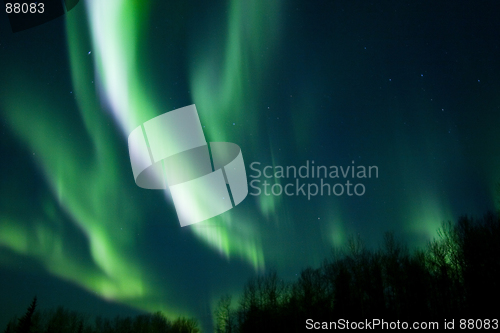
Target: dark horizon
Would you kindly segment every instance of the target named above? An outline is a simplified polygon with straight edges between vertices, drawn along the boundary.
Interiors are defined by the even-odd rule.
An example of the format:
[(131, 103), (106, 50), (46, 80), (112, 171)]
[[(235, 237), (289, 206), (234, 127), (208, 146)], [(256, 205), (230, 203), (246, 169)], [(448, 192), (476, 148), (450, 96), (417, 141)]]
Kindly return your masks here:
[(262, 275), (249, 279), (236, 295), (228, 294), (221, 296), (213, 313), (213, 326), (206, 320), (191, 318), (166, 318), (160, 312), (125, 316), (123, 311), (114, 317), (79, 313), (62, 306), (48, 310), (40, 310), (35, 295), (25, 314), (11, 318), (4, 333), (45, 332), (73, 332), (86, 333), (113, 332), (120, 333), (144, 331), (153, 332), (197, 332), (204, 325), (205, 330), (219, 333), (238, 332), (251, 332), (266, 330), (289, 332), (320, 327), (347, 327), (352, 328), (385, 327), (410, 327), (414, 325), (436, 328), (467, 327), (478, 325), (477, 319), (470, 322), (467, 318), (481, 318), (479, 324), (498, 328), (498, 310), (491, 306), (500, 295), (500, 288), (497, 282), (500, 275), (500, 213), (489, 212), (480, 217), (463, 216), (456, 222), (443, 222), (438, 232), (439, 238), (431, 242), (424, 248), (410, 250), (406, 244), (395, 238), (394, 233), (386, 232), (383, 243), (375, 250), (367, 249), (359, 236), (351, 235), (345, 247), (332, 249), (332, 254), (324, 260), (320, 267), (305, 267), (294, 280), (285, 281), (272, 269)]
[[(500, 209), (496, 196), (496, 184), (500, 182), (500, 78), (500, 25), (494, 0), (468, 3), (453, 1), (390, 1), (375, 3), (363, 1), (252, 1), (178, 2), (126, 0), (105, 1), (84, 0), (56, 19), (13, 33), (6, 14), (0, 14), (0, 170), (2, 174), (0, 210), (0, 296), (0, 326), (16, 314), (23, 314), (35, 294), (41, 307), (54, 308), (61, 304), (77, 312), (134, 315), (159, 311), (169, 318), (197, 318), (207, 331), (221, 295), (238, 293), (248, 280), (274, 270), (286, 281), (296, 280), (305, 267), (319, 267), (334, 247), (345, 247), (350, 235), (360, 235), (368, 249), (376, 249), (389, 231), (413, 250), (438, 237), (437, 231), (443, 221), (456, 221), (464, 214), (475, 216)], [(129, 154), (128, 135), (151, 119), (194, 103), (205, 142), (230, 142), (240, 147), (250, 193), (235, 207), (205, 221), (180, 227), (180, 209), (174, 204), (171, 190), (149, 190), (137, 186)], [(280, 177), (265, 166), (300, 169), (308, 161), (316, 166), (338, 166), (338, 177)], [(172, 152), (178, 152), (192, 133), (173, 127), (162, 142)], [(344, 171), (353, 166), (376, 166), (377, 176), (363, 178)], [(185, 196), (176, 203), (187, 214), (205, 214), (209, 209), (192, 208)], [(311, 194), (326, 182), (334, 192)], [(190, 166), (181, 166), (182, 172), (192, 171)], [(205, 198), (220, 200), (217, 193)]]

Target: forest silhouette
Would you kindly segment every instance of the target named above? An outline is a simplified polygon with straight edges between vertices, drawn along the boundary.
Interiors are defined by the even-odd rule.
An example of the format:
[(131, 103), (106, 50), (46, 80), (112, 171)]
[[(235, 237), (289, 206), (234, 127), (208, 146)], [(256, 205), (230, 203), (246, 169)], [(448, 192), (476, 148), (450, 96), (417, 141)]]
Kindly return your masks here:
[(324, 261), (320, 268), (305, 268), (295, 282), (287, 283), (279, 278), (276, 272), (252, 279), (247, 283), (240, 298), (233, 304), (231, 295), (220, 297), (215, 314), (215, 332), (295, 332), (304, 330), (307, 319), (330, 322), (339, 319), (361, 320), (377, 318), (388, 320), (440, 320), (458, 318), (498, 318), (500, 313), (498, 305), (500, 294), (500, 214), (487, 213), (481, 218), (463, 216), (455, 224), (444, 222), (438, 232), (438, 236), (425, 247), (410, 251), (406, 245), (396, 240), (393, 233), (386, 233), (383, 245), (376, 251), (366, 249), (359, 237), (350, 237), (345, 248), (332, 251), (332, 256)]
[(36, 310), (37, 300), (35, 296), (25, 314), (20, 318), (13, 317), (7, 325), (4, 333), (119, 333), (199, 333), (200, 329), (196, 320), (191, 318), (178, 317), (175, 321), (171, 321), (159, 312), (152, 314), (139, 315), (135, 317), (117, 317), (113, 319), (105, 318), (99, 316), (91, 323), (88, 316), (60, 307), (54, 310), (40, 311)]
[[(296, 281), (286, 282), (274, 271), (249, 280), (243, 289), (242, 295), (235, 302), (230, 294), (221, 297), (214, 312), (214, 332), (294, 332), (303, 330), (307, 319), (312, 318), (316, 321), (332, 321), (338, 319), (362, 320), (376, 318), (388, 320), (439, 320), (454, 318), (499, 318), (498, 300), (500, 296), (500, 213), (487, 213), (481, 219), (463, 215), (456, 223), (443, 222), (436, 238), (423, 247), (410, 251), (404, 243), (398, 242), (392, 233), (386, 233), (382, 246), (376, 250), (366, 249), (360, 237), (351, 237), (344, 248), (333, 250), (331, 257), (327, 258), (319, 268), (305, 268)], [(87, 316), (60, 307), (55, 310), (38, 311), (36, 296), (21, 318), (12, 318), (5, 329), (4, 333), (79, 333), (200, 332), (197, 320), (180, 317), (173, 322), (159, 313), (111, 319), (98, 317), (91, 321)]]

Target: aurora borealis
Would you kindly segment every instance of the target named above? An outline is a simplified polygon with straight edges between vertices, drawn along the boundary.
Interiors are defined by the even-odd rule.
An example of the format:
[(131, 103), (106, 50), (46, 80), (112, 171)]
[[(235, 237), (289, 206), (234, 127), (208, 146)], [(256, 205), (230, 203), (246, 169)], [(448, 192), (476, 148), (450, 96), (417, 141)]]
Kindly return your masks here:
[[(215, 302), (224, 293), (238, 294), (247, 278), (274, 268), (283, 276), (291, 280), (303, 267), (319, 265), (334, 246), (342, 246), (349, 234), (359, 234), (370, 247), (380, 243), (385, 232), (391, 230), (415, 247), (430, 241), (442, 221), (495, 208), (495, 184), (500, 181), (500, 62), (500, 28), (493, 1), (465, 4), (452, 1), (384, 1), (376, 4), (363, 1), (220, 1), (208, 3), (196, 1), (83, 0), (63, 17), (28, 30), (13, 34), (4, 15), (0, 20), (0, 121), (1, 125), (0, 282), (0, 324), (24, 310), (35, 293), (42, 306), (66, 305), (83, 312), (103, 311), (115, 315), (123, 311), (162, 311), (169, 316), (194, 316), (207, 325)], [(316, 166), (377, 166), (378, 177), (363, 178), (364, 195), (320, 196), (250, 195), (236, 208), (206, 221), (180, 229), (169, 191), (148, 191), (135, 186), (127, 149), (127, 136), (135, 128), (155, 116), (191, 104), (196, 104), (207, 142), (233, 142), (241, 147), (249, 184), (255, 174), (249, 165), (300, 167), (313, 160)], [(262, 176), (257, 179), (284, 186), (295, 179)]]

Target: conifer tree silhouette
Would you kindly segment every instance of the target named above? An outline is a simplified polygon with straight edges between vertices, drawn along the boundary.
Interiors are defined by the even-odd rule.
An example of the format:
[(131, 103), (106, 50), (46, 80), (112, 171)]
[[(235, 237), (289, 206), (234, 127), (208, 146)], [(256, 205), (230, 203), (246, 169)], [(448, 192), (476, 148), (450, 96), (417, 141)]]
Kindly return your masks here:
[[(341, 318), (358, 319), (379, 318), (405, 320), (436, 320), (446, 318), (498, 317), (498, 307), (493, 306), (500, 297), (500, 212), (489, 213), (480, 218), (463, 216), (455, 223), (443, 222), (436, 238), (423, 247), (411, 251), (391, 233), (386, 234), (382, 245), (376, 252), (365, 248), (359, 237), (350, 237), (344, 249), (334, 249), (331, 258), (327, 258), (319, 268), (305, 268), (293, 282), (284, 282), (274, 270), (264, 275), (252, 278), (244, 286), (242, 294), (233, 308), (230, 295), (223, 296), (214, 312), (217, 332), (296, 332), (303, 328), (306, 320), (310, 318), (329, 321)], [(86, 322), (86, 317), (60, 307), (56, 311), (36, 311), (37, 300), (35, 296), (25, 314), (20, 318), (15, 317), (9, 321), (4, 333), (128, 333), (199, 332), (198, 323), (193, 319), (181, 318), (171, 321), (159, 312), (111, 320), (97, 316), (93, 325)]]
[(32, 318), (34, 313), (36, 309), (37, 302), (37, 298), (36, 295), (33, 299), (24, 316), (20, 318), (18, 323), (16, 332), (19, 333), (31, 333), (32, 323)]

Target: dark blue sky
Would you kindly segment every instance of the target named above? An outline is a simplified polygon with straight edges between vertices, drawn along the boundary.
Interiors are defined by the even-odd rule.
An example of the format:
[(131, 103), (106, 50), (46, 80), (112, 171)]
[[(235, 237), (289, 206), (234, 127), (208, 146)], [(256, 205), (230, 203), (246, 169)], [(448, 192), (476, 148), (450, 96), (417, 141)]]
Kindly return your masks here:
[[(0, 122), (1, 126), (0, 281), (0, 327), (14, 314), (22, 314), (36, 293), (41, 307), (53, 307), (59, 304), (84, 312), (111, 315), (161, 310), (171, 316), (194, 316), (207, 324), (215, 301), (224, 293), (239, 294), (246, 279), (274, 268), (286, 279), (293, 279), (305, 266), (318, 266), (334, 246), (343, 246), (348, 236), (359, 234), (369, 247), (377, 247), (388, 230), (412, 246), (421, 246), (434, 237), (441, 222), (466, 214), (478, 215), (495, 208), (495, 183), (499, 181), (500, 69), (500, 30), (495, 2), (419, 1), (286, 1), (152, 2), (116, 1), (100, 8), (94, 1), (82, 1), (65, 16), (25, 31), (12, 34), (6, 15), (0, 15)], [(364, 195), (268, 196), (249, 196), (233, 210), (197, 225), (181, 228), (168, 192), (144, 190), (135, 185), (128, 155), (127, 137), (131, 129), (156, 115), (195, 103), (207, 141), (228, 141), (240, 145), (249, 181), (269, 182), (276, 190), (297, 182), (296, 178), (252, 178), (251, 162), (259, 162), (261, 167), (317, 165), (344, 167), (378, 166), (378, 178), (326, 178), (328, 184), (363, 183)], [(322, 179), (297, 178), (304, 187), (319, 185)]]

